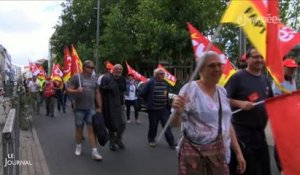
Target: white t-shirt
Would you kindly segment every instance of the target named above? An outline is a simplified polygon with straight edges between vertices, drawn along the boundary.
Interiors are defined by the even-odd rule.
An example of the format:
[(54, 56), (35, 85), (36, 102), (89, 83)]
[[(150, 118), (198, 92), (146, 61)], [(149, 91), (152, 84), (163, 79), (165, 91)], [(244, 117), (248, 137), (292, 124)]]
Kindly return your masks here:
[(132, 84), (128, 85), (129, 87), (128, 97), (126, 94), (125, 96), (125, 100), (136, 100), (137, 99), (136, 92), (136, 88), (135, 84)]
[(36, 78), (36, 81), (31, 80), (30, 82), (29, 80), (28, 87), (30, 92), (39, 92), (39, 82)]
[[(183, 119), (183, 123), (182, 128), (188, 136), (191, 139), (195, 142), (201, 144), (207, 144), (215, 140), (218, 134), (219, 104), (218, 95), (217, 90), (212, 98), (205, 93), (203, 91), (198, 85), (195, 81), (192, 81), (190, 87), (187, 91), (187, 84), (181, 89), (179, 94), (182, 95), (185, 91), (187, 95), (187, 102), (185, 107), (185, 111)], [(221, 86), (217, 86), (220, 96), (222, 108), (222, 135), (224, 142), (225, 151), (226, 159), (229, 163), (230, 157), (230, 134), (231, 118), (232, 114), (228, 97), (225, 89)]]

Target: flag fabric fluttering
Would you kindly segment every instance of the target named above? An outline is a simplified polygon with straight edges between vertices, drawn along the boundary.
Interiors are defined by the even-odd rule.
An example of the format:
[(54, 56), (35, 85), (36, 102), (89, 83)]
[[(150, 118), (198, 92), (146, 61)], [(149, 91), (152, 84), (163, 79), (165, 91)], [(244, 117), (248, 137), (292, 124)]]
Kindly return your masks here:
[(71, 78), (71, 70), (72, 60), (70, 52), (68, 48), (69, 47), (65, 47), (64, 52), (64, 62), (62, 70), (63, 72), (63, 81), (66, 82)]
[(105, 65), (106, 69), (112, 73), (114, 66), (110, 61), (106, 60), (105, 63)]
[(76, 74), (81, 73), (83, 69), (82, 68), (82, 63), (73, 45), (71, 45), (71, 55), (72, 59), (71, 68), (71, 76), (75, 75)]
[(159, 68), (163, 70), (165, 74), (164, 79), (166, 82), (172, 86), (175, 86), (177, 80), (175, 76), (173, 75), (166, 69), (160, 64), (159, 63), (157, 68)]
[(52, 77), (51, 75), (52, 79), (53, 80), (62, 81), (61, 77), (63, 76), (63, 73), (60, 69), (60, 65), (58, 64), (53, 64), (52, 71)]
[[(282, 59), (294, 46), (300, 42), (300, 34), (295, 32), (295, 31), (281, 23), (280, 22), (278, 14), (278, 1), (250, 0), (246, 0), (242, 1), (238, 0), (232, 0), (223, 17), (220, 23), (233, 23), (238, 25), (243, 28), (243, 30), (246, 34), (254, 47), (256, 47), (265, 59), (268, 70), (277, 84), (283, 81), (284, 77), (283, 76)], [(277, 42), (277, 44), (272, 43), (272, 40)], [(275, 55), (274, 50), (279, 54)], [(268, 57), (267, 50), (270, 52)], [(278, 49), (272, 48), (274, 47), (278, 47)], [(271, 10), (271, 15), (269, 10)]]
[(45, 80), (46, 78), (46, 73), (44, 68), (43, 65), (39, 64), (37, 64), (39, 71), (38, 78), (41, 80)]
[[(205, 36), (196, 29), (192, 24), (188, 23), (187, 24), (192, 42), (194, 53), (195, 57), (197, 58), (201, 56), (208, 46), (210, 41), (209, 40), (205, 38)], [(213, 45), (212, 44), (210, 50), (214, 51), (219, 54), (221, 58), (224, 65), (223, 73), (220, 79), (218, 84), (222, 86), (224, 86), (232, 75), (237, 71), (233, 68), (233, 67), (228, 57), (215, 46)]]
[(300, 91), (295, 91), (290, 94), (286, 94), (269, 99), (265, 101), (265, 105), (269, 120), (272, 129), (276, 147), (280, 158), (281, 165), (283, 169), (285, 175), (300, 175), (300, 168), (299, 164), (300, 160), (300, 138), (299, 130), (300, 126), (300, 120), (299, 116), (300, 110)]
[(279, 23), (279, 11), (278, 2), (277, 0), (275, 1), (269, 1), (268, 4), (268, 10), (269, 14), (273, 19), (273, 17), (275, 18), (271, 21), (267, 21), (267, 35), (266, 42), (267, 40), (266, 54), (266, 58), (265, 63), (274, 80), (277, 85), (281, 85), (279, 84), (284, 81), (283, 69), (282, 60), (284, 58), (280, 57), (282, 56), (281, 52), (279, 39), (278, 35)]
[(147, 78), (142, 75), (131, 67), (127, 62), (126, 60), (126, 63), (128, 74), (132, 74), (134, 79), (142, 82), (146, 82), (147, 80)]
[(29, 64), (30, 70), (33, 76), (37, 76), (40, 72), (40, 71), (37, 65), (35, 64), (37, 63), (34, 63), (30, 61), (29, 60)]

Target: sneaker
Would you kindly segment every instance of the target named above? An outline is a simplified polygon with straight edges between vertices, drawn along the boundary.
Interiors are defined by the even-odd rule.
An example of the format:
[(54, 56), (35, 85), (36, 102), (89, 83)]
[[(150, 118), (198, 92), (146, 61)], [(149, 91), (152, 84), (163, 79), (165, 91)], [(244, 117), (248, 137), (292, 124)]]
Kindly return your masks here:
[(102, 156), (96, 151), (97, 152), (92, 152), (92, 159), (98, 161), (102, 161)]
[(129, 120), (127, 120), (128, 125), (130, 123), (132, 122)]
[(154, 148), (155, 146), (156, 148), (156, 143), (154, 142), (149, 142), (149, 146)]
[(81, 145), (76, 145), (75, 155), (78, 156), (82, 155), (81, 154)]

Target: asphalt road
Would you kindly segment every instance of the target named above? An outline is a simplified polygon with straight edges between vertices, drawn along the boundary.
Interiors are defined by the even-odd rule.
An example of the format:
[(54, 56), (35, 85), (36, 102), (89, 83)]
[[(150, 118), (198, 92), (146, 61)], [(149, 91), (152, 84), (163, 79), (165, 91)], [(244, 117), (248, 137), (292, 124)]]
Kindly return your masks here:
[[(103, 156), (103, 162), (97, 162), (91, 159), (91, 151), (87, 140), (83, 141), (82, 155), (78, 157), (74, 155), (75, 147), (75, 129), (73, 115), (70, 108), (67, 107), (67, 114), (56, 112), (55, 118), (46, 117), (42, 106), (40, 115), (34, 117), (33, 124), (37, 132), (51, 175), (102, 175), (177, 175), (177, 156), (175, 151), (170, 149), (164, 139), (159, 143), (156, 148), (149, 148), (147, 141), (147, 134), (148, 124), (147, 115), (144, 113), (140, 113), (140, 117), (142, 124), (138, 125), (132, 121), (129, 125), (128, 123), (123, 139), (127, 149), (113, 152), (108, 148), (108, 144), (104, 147), (98, 146), (99, 153)], [(274, 163), (273, 156), (271, 156), (272, 175), (279, 175)], [(172, 129), (178, 139), (179, 132), (180, 131)], [(270, 147), (271, 155), (273, 147)]]
[(108, 144), (103, 147), (98, 146), (99, 153), (103, 156), (103, 162), (97, 162), (91, 159), (91, 151), (87, 139), (83, 141), (82, 147), (83, 145), (82, 155), (78, 157), (74, 155), (75, 147), (75, 129), (73, 117), (73, 114), (68, 107), (66, 114), (56, 112), (55, 118), (46, 117), (43, 108), (40, 115), (34, 117), (33, 124), (36, 130), (51, 174), (56, 175), (100, 175), (98, 174), (107, 175), (172, 175), (177, 173), (177, 164), (176, 151), (169, 148), (164, 138), (158, 144), (156, 148), (152, 148), (148, 146), (147, 137), (148, 122), (147, 122), (145, 113), (140, 113), (141, 124), (139, 125), (133, 122), (127, 125), (127, 127), (123, 139), (127, 149), (113, 152), (108, 148)]

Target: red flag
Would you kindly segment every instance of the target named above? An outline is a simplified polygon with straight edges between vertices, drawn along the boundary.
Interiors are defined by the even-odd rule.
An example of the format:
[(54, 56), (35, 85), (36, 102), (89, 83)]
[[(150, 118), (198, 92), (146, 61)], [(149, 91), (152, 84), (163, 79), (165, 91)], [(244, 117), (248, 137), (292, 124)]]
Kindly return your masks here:
[(38, 75), (38, 78), (44, 80), (46, 79), (46, 73), (44, 68), (41, 64), (37, 64), (39, 71), (40, 71)]
[(111, 73), (113, 71), (114, 65), (107, 60), (105, 62), (106, 69), (110, 71)]
[(128, 74), (132, 74), (134, 79), (137, 80), (144, 82), (148, 81), (146, 80), (148, 79), (135, 70), (130, 66), (129, 65), (126, 60), (127, 71), (128, 69)]
[(279, 14), (278, 5), (278, 1), (268, 1), (268, 8), (269, 14), (272, 18), (272, 20), (267, 20), (267, 32), (266, 59), (266, 63), (267, 67), (273, 78), (279, 85), (281, 81), (282, 83), (284, 79), (283, 72), (282, 59), (282, 55), (280, 47), (280, 42), (278, 37), (279, 25), (279, 19), (278, 12)]
[(61, 81), (61, 77), (63, 76), (63, 73), (60, 69), (60, 65), (58, 64), (53, 64), (52, 73), (52, 80), (56, 80)]
[(71, 77), (71, 70), (72, 60), (68, 47), (65, 47), (64, 52), (64, 58), (63, 73), (63, 80), (64, 82), (68, 81)]
[(82, 71), (82, 63), (73, 45), (71, 45), (71, 55), (72, 59), (71, 70), (71, 76), (75, 75), (73, 74), (81, 73)]
[(272, 129), (276, 145), (279, 155), (281, 164), (285, 175), (300, 175), (300, 168), (299, 164), (300, 160), (300, 134), (299, 130), (300, 126), (300, 119), (299, 115), (300, 111), (300, 91), (297, 91), (290, 94), (283, 95), (266, 100), (265, 103), (266, 108), (269, 119)]
[[(189, 23), (187, 23), (188, 28), (190, 33), (190, 35), (192, 42), (194, 53), (196, 58), (200, 57), (206, 49), (210, 41), (203, 36), (198, 30)], [(211, 50), (219, 54), (223, 63), (225, 64), (223, 71), (223, 73), (219, 81), (219, 84), (223, 86), (226, 84), (229, 79), (236, 71), (231, 64), (230, 59), (216, 47), (213, 44), (210, 49)]]
[(168, 71), (160, 64), (158, 64), (158, 68), (162, 69), (164, 71), (165, 75), (164, 80), (166, 80), (171, 86), (175, 86), (177, 80), (175, 76), (173, 75)]
[(33, 76), (37, 76), (40, 72), (39, 68), (38, 67), (35, 63), (29, 62), (30, 70)]

